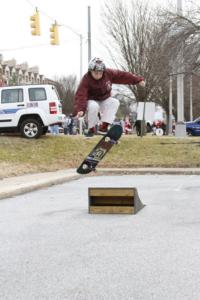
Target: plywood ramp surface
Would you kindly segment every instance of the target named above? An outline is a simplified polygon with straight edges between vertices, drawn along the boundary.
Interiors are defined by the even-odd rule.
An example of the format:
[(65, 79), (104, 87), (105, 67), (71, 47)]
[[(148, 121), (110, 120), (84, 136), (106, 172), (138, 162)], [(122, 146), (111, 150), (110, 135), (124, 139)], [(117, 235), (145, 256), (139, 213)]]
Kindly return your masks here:
[(124, 188), (89, 188), (89, 196), (128, 196), (133, 197), (134, 195), (134, 188), (128, 188), (130, 189)]
[(134, 207), (115, 206), (91, 206), (89, 209), (89, 213), (102, 214), (134, 214)]

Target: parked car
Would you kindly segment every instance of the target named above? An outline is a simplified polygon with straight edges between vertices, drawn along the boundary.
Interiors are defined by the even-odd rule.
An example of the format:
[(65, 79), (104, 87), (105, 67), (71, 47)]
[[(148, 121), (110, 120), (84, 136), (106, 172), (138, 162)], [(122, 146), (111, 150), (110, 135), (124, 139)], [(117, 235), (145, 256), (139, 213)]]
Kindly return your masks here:
[(186, 131), (188, 135), (196, 136), (200, 136), (200, 117), (199, 117), (193, 121), (187, 122), (186, 123)]
[(31, 139), (40, 137), (42, 134), (46, 134), (48, 130), (48, 126), (56, 124), (61, 125), (64, 121), (64, 114), (62, 114), (62, 106), (55, 86), (48, 84), (39, 84), (37, 85), (30, 85), (10, 86), (0, 87), (0, 132), (19, 132), (23, 137)]

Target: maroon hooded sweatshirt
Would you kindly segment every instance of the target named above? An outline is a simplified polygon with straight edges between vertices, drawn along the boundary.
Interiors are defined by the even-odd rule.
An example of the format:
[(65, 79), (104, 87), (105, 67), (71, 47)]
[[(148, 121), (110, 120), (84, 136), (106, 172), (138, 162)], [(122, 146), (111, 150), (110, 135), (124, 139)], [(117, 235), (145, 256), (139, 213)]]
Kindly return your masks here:
[(87, 100), (103, 101), (111, 96), (112, 84), (124, 84), (133, 85), (138, 83), (144, 80), (144, 78), (133, 74), (128, 72), (110, 69), (106, 69), (103, 74), (103, 77), (99, 80), (95, 80), (92, 76), (90, 72), (86, 73), (83, 77), (79, 85), (75, 95), (75, 114), (80, 111), (86, 112), (87, 107)]

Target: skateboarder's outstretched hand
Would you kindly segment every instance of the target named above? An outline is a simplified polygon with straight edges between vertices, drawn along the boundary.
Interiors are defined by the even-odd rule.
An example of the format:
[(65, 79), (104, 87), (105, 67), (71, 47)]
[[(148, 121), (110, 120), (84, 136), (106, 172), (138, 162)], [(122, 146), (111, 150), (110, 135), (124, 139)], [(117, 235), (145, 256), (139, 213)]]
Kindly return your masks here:
[(140, 86), (145, 87), (145, 81), (140, 81), (139, 84)]
[(79, 111), (76, 116), (78, 118), (83, 117), (84, 113), (83, 111)]

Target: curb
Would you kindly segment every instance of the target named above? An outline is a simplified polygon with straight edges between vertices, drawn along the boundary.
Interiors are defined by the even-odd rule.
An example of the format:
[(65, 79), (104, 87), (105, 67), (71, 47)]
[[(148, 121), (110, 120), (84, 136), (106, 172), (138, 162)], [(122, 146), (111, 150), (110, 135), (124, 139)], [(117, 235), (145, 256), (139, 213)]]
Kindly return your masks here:
[(200, 168), (130, 168), (121, 169), (119, 168), (99, 168), (97, 172), (91, 173), (87, 175), (83, 175), (77, 174), (75, 169), (62, 170), (60, 171), (35, 174), (31, 174), (20, 176), (7, 178), (0, 180), (0, 200), (23, 194), (28, 192), (35, 191), (40, 189), (67, 182), (91, 176), (95, 176), (122, 175), (200, 175)]
[(157, 175), (155, 174), (164, 175), (200, 175), (200, 168), (122, 168), (124, 169), (116, 168), (99, 168), (96, 174), (97, 175), (110, 175), (118, 173), (120, 175), (145, 175), (150, 174)]
[(40, 189), (67, 182), (78, 179), (82, 176), (73, 172), (66, 173), (66, 171), (60, 174), (56, 172), (48, 173), (34, 174), (9, 178), (6, 178), (2, 180), (0, 180), (0, 200), (23, 194), (28, 192), (35, 191)]

